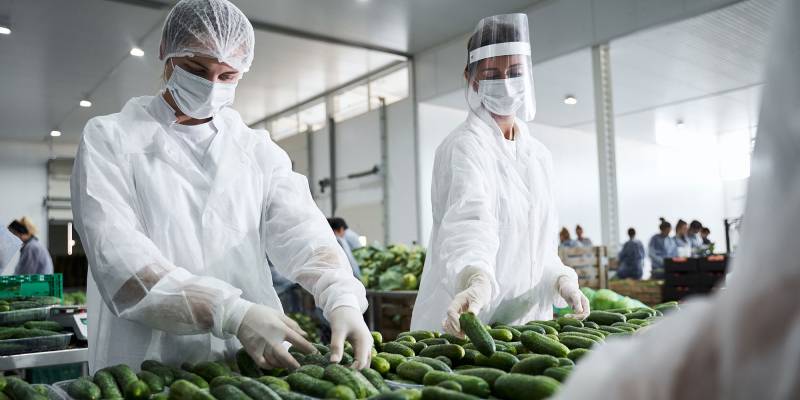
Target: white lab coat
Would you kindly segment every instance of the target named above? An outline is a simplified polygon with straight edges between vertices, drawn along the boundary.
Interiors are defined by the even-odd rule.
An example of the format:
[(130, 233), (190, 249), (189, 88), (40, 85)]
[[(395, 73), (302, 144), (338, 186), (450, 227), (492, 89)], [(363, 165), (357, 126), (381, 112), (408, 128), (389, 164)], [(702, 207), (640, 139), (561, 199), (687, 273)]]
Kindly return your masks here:
[(554, 200), (552, 159), (548, 150), (529, 134), (526, 123), (518, 119), (515, 147), (509, 146), (491, 117), (481, 108), (478, 114), (471, 112), (467, 120), (446, 138), (436, 151), (431, 194), (433, 225), (428, 252), (410, 328), (441, 330), (448, 305), (465, 284), (459, 274), (468, 266), (481, 269), (490, 277), (494, 297), (478, 315), (483, 322), (522, 323), (536, 319), (552, 319), (553, 305), (561, 307), (567, 305), (558, 293), (557, 280), (563, 274), (577, 280), (576, 271), (563, 265), (557, 254), (559, 229)]
[[(766, 81), (744, 217), (746, 221), (740, 246), (723, 290), (710, 297), (688, 305), (680, 312), (666, 318), (641, 336), (608, 342), (579, 363), (556, 397), (560, 399), (590, 398), (597, 399), (795, 399), (800, 398), (800, 312), (797, 305), (800, 298), (800, 262), (791, 250), (797, 246), (795, 231), (800, 223), (800, 126), (797, 115), (800, 104), (800, 82), (796, 79), (800, 66), (800, 1), (786, 1), (779, 12), (766, 74)], [(766, 236), (765, 230), (776, 234)]]
[(226, 107), (212, 119), (218, 132), (203, 160), (194, 160), (177, 137), (168, 133), (174, 114), (159, 97), (143, 97), (131, 99), (120, 113), (93, 118), (87, 123), (78, 152), (71, 183), (74, 221), (91, 265), (88, 294), (90, 371), (122, 362), (136, 367), (145, 359), (154, 359), (175, 365), (227, 356), (241, 346), (234, 336), (251, 302), (282, 310), (271, 280), (266, 257), (268, 253), (280, 273), (310, 291), (326, 314), (339, 306), (352, 306), (363, 311), (366, 307), (365, 288), (352, 274), (351, 268), (325, 219), (312, 200), (305, 178), (292, 172), (289, 158), (264, 132), (247, 128), (236, 111)]

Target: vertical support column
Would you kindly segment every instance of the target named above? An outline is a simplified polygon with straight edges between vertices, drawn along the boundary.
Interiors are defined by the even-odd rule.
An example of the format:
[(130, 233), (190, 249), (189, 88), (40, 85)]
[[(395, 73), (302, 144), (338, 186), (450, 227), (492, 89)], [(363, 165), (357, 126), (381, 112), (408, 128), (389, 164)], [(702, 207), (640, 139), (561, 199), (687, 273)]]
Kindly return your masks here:
[(619, 228), (618, 195), (616, 175), (615, 137), (610, 52), (609, 44), (605, 43), (592, 47), (594, 94), (599, 175), (602, 235), (602, 243), (608, 247), (610, 253), (614, 254), (619, 246)]
[(331, 217), (336, 216), (337, 202), (337, 191), (336, 148), (336, 124), (333, 117), (329, 117), (328, 120), (329, 144), (330, 182)]
[(390, 237), (390, 214), (389, 203), (390, 199), (389, 190), (389, 158), (388, 154), (389, 150), (388, 139), (387, 112), (387, 108), (385, 98), (380, 97), (379, 116), (380, 143), (381, 149), (381, 174), (382, 182), (383, 224), (384, 238), (383, 236), (384, 245), (388, 245)]
[(313, 143), (314, 145), (313, 136), (313, 131), (310, 124), (305, 131), (306, 139), (307, 165), (307, 179), (312, 196), (313, 196), (314, 192), (314, 186), (316, 183), (314, 171), (314, 166)]

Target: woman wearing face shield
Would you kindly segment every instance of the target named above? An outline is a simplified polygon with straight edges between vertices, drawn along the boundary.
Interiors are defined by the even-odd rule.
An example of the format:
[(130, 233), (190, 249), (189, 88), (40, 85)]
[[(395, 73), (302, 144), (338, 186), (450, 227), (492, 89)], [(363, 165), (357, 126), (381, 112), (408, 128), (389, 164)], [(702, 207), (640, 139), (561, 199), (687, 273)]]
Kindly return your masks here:
[(242, 346), (262, 368), (299, 366), (283, 346), (285, 340), (307, 353), (316, 351), (297, 324), (284, 315), (270, 277), (267, 253), (280, 273), (310, 291), (332, 327), (332, 362), (341, 359), (345, 337), (355, 346), (357, 368), (369, 367), (372, 338), (361, 316), (367, 305), (364, 286), (353, 277), (349, 263), (310, 195), (306, 178), (292, 172), (289, 158), (263, 131), (251, 130), (231, 107), (237, 84), (253, 60), (254, 30), (242, 12), (227, 0), (181, 0), (165, 20), (160, 50), (167, 87), (155, 96), (132, 98), (119, 113), (91, 119), (85, 127), (71, 182), (74, 221), (90, 260), (89, 293), (89, 361), (91, 371), (119, 363), (137, 366), (147, 358), (175, 365), (229, 357)]
[(411, 323), (412, 329), (437, 329), (443, 326), (450, 333), (462, 335), (458, 320), (461, 313), (473, 312), (485, 323), (523, 323), (531, 320), (552, 319), (554, 305), (572, 307), (577, 318), (584, 318), (589, 312), (588, 301), (579, 290), (576, 273), (561, 262), (557, 255), (558, 229), (552, 184), (552, 161), (548, 150), (528, 133), (527, 122), (533, 120), (535, 109), (527, 18), (525, 14), (510, 14), (486, 18), (480, 21), (468, 44), (468, 59), (464, 74), (467, 83), (466, 96), (470, 110), (467, 120), (446, 138), (436, 151), (432, 189), (433, 226), (426, 263)]

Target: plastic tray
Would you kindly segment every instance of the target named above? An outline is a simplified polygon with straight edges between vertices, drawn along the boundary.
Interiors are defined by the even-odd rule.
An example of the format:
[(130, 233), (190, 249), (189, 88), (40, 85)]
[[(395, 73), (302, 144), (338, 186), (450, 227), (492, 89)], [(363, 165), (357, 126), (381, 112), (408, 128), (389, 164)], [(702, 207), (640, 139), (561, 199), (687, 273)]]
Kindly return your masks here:
[(56, 335), (28, 338), (0, 340), (0, 356), (5, 356), (19, 354), (34, 353), (48, 351), (63, 350), (68, 346), (73, 335), (72, 333), (65, 333)]
[(19, 296), (28, 297), (34, 297), (47, 296), (63, 298), (63, 277), (61, 273), (57, 273), (50, 275), (9, 275), (0, 277), (0, 299), (15, 297)]
[(20, 325), (28, 321), (47, 320), (50, 314), (50, 308), (53, 306), (47, 306), (45, 307), (32, 308), (28, 309), (14, 310), (4, 312), (0, 312), (0, 325)]
[(395, 381), (389, 380), (385, 380), (385, 382), (392, 390), (405, 389), (420, 389), (424, 386), (423, 385), (417, 384), (413, 384), (403, 383)]
[(48, 389), (48, 399), (51, 400), (65, 400), (67, 399), (66, 395), (59, 390), (50, 385), (42, 384), (38, 384), (35, 386), (42, 386)]

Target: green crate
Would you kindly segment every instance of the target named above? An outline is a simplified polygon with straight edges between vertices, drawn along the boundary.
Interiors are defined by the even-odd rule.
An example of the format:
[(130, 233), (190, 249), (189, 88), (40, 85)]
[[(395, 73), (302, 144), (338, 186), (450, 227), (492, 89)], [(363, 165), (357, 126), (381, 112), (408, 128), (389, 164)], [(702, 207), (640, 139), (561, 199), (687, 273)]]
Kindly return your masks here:
[(0, 276), (0, 299), (16, 297), (39, 297), (46, 296), (59, 298), (63, 300), (63, 277), (61, 273), (56, 273), (51, 275), (20, 275)]
[(29, 382), (33, 384), (51, 384), (62, 381), (76, 379), (81, 377), (83, 372), (83, 364), (79, 363), (75, 364), (67, 364), (55, 366), (34, 368), (27, 370), (27, 377)]

